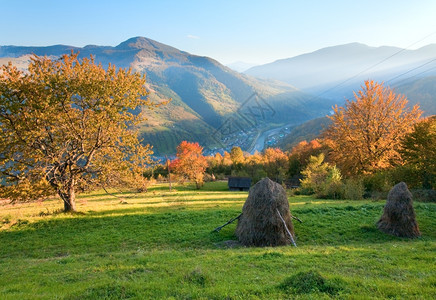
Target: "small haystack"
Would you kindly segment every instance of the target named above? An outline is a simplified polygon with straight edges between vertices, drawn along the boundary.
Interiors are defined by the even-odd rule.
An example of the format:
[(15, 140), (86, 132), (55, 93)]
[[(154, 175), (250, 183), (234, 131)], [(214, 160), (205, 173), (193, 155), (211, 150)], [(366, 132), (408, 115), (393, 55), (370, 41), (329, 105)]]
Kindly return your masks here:
[(391, 189), (388, 195), (387, 202), (384, 208), (383, 214), (377, 224), (378, 229), (385, 233), (401, 237), (415, 238), (421, 235), (416, 219), (415, 212), (413, 206), (412, 195), (404, 182), (400, 182)]
[(241, 243), (246, 246), (274, 246), (287, 245), (292, 242), (295, 246), (295, 235), (288, 203), (286, 192), (282, 186), (268, 178), (264, 178), (253, 186), (249, 191), (249, 195), (243, 207), (242, 212), (239, 218), (236, 230), (236, 235)]

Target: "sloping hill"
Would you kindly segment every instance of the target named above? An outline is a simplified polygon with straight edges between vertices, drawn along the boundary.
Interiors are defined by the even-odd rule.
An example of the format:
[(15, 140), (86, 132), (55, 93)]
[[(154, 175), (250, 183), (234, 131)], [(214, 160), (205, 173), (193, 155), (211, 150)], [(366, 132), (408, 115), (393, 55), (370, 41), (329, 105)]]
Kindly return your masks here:
[(324, 130), (331, 124), (331, 120), (326, 117), (321, 117), (305, 122), (302, 124), (293, 128), (289, 134), (285, 136), (283, 140), (280, 141), (276, 146), (284, 150), (290, 150), (300, 142), (305, 140), (309, 142), (310, 141), (319, 137), (323, 130)]
[(430, 76), (428, 77), (415, 79), (397, 86), (393, 88), (396, 92), (406, 95), (411, 105), (418, 104), (423, 111), (425, 116), (434, 115), (436, 114), (436, 76)]
[[(193, 55), (153, 40), (142, 37), (134, 37), (115, 47), (89, 45), (82, 48), (62, 45), (43, 47), (0, 46), (0, 62), (5, 63), (9, 60), (19, 63), (21, 67), (25, 66), (30, 54), (45, 55), (54, 57), (73, 51), (79, 51), (81, 57), (94, 56), (96, 61), (106, 67), (110, 63), (123, 68), (130, 67), (139, 72), (146, 74), (150, 98), (157, 103), (172, 98), (170, 104), (151, 111), (144, 111), (148, 120), (141, 127), (141, 132), (145, 142), (154, 145), (156, 153), (175, 153), (175, 148), (182, 140), (197, 141), (208, 148), (225, 147), (222, 142), (226, 137), (227, 132), (220, 129), (232, 120), (240, 132), (246, 132), (249, 126), (259, 130), (271, 123), (286, 123), (291, 118), (296, 121), (301, 122), (325, 114), (332, 104), (305, 94), (288, 84), (270, 80), (256, 79), (250, 76), (238, 73), (210, 58)], [(228, 133), (236, 140), (238, 133), (234, 131)], [(219, 137), (215, 134), (219, 130)]]

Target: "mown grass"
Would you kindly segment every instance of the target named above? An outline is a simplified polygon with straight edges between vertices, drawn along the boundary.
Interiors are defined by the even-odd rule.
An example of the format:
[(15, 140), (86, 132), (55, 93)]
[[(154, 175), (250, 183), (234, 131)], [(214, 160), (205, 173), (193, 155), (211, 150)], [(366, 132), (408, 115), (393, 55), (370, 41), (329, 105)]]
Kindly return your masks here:
[(177, 191), (169, 192), (166, 185), (155, 185), (145, 194), (120, 193), (114, 190), (115, 196), (100, 192), (81, 196), (78, 201), (79, 214), (58, 213), (62, 203), (55, 199), (41, 203), (32, 204), (2, 205), (0, 212), (0, 299), (226, 299), (309, 299), (340, 298), (349, 299), (388, 298), (431, 299), (436, 297), (436, 203), (415, 203), (416, 213), (423, 237), (412, 240), (391, 237), (376, 230), (375, 223), (381, 215), (384, 202), (319, 200), (304, 196), (289, 198), (292, 213), (303, 220), (302, 224), (294, 222), (298, 247), (254, 248), (227, 248), (225, 241), (235, 239), (234, 232), (236, 224), (231, 224), (218, 233), (210, 231), (238, 215), (247, 196), (246, 192), (228, 192), (224, 182), (209, 183), (200, 192), (188, 186), (176, 186)]

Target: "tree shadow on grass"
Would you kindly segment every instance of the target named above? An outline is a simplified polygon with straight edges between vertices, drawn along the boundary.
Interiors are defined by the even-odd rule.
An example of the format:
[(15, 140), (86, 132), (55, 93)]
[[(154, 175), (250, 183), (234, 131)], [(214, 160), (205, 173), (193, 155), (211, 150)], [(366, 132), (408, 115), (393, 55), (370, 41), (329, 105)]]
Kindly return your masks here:
[[(107, 252), (122, 252), (135, 251), (139, 247), (145, 250), (164, 249), (184, 249), (188, 248), (203, 249), (214, 248), (214, 243), (221, 241), (223, 237), (210, 232), (224, 220), (228, 219), (238, 212), (231, 209), (210, 211), (206, 210), (190, 211), (185, 210), (147, 214), (137, 214), (117, 216), (103, 216), (87, 215), (73, 218), (44, 220), (39, 222), (22, 224), (7, 231), (0, 232), (0, 238), (3, 242), (0, 246), (0, 258), (23, 257), (37, 258), (52, 257), (60, 253), (89, 254)], [(130, 211), (137, 213), (136, 208)]]
[[(92, 213), (72, 218), (57, 218), (20, 224), (6, 231), (0, 232), (0, 258), (26, 257), (31, 258), (39, 258), (54, 257), (60, 253), (83, 254), (93, 254), (117, 252), (133, 252), (140, 248), (146, 251), (160, 250), (207, 249), (217, 249), (216, 244), (228, 240), (235, 239), (234, 232), (236, 221), (218, 233), (211, 231), (240, 213), (240, 209), (219, 207), (219, 208), (195, 210), (189, 209), (157, 209), (141, 213), (142, 208), (122, 209), (118, 210), (121, 215), (112, 216)], [(353, 246), (388, 243), (395, 240), (404, 241), (404, 239), (393, 237), (380, 232), (375, 227), (375, 222), (381, 214), (379, 205), (352, 208), (296, 209), (292, 212), (299, 216), (303, 223), (294, 223), (298, 246)], [(417, 213), (425, 240), (435, 240), (436, 236), (431, 227), (435, 214), (419, 209)], [(418, 240), (411, 240), (412, 243)]]

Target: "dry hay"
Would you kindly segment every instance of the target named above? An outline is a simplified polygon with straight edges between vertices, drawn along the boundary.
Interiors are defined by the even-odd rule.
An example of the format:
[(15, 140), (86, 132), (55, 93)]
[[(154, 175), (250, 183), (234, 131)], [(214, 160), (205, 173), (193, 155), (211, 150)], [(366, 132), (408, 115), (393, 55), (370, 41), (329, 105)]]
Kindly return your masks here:
[[(274, 246), (287, 245), (291, 243), (291, 238), (287, 230), (292, 234), (293, 241), (295, 239), (295, 235), (288, 203), (286, 192), (282, 186), (274, 182), (268, 178), (264, 178), (252, 187), (249, 192), (249, 195), (243, 207), (241, 217), (239, 218), (236, 230), (236, 235), (241, 243), (246, 246)], [(283, 221), (285, 221), (287, 228), (285, 228)]]
[(377, 224), (378, 229), (385, 233), (400, 237), (414, 238), (421, 235), (416, 219), (415, 212), (413, 206), (412, 195), (404, 182), (400, 182), (391, 189), (388, 195), (387, 202), (384, 208), (383, 214)]

